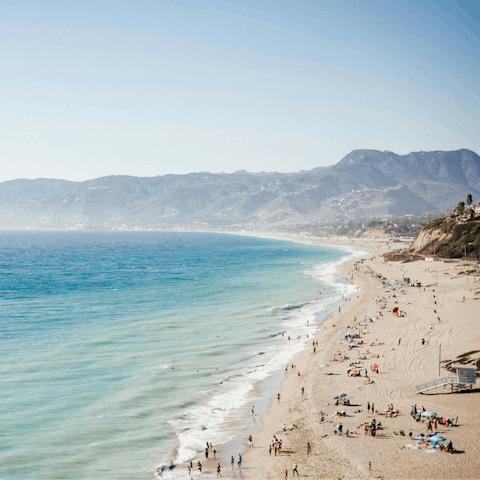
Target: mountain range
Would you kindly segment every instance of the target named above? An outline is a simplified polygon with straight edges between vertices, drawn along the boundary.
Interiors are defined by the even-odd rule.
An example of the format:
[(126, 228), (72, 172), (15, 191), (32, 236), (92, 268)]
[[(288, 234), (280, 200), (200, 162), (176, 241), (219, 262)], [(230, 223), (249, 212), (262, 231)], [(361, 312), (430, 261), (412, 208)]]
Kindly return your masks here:
[(166, 175), (153, 177), (109, 176), (81, 182), (48, 179), (26, 180), (22, 179), (0, 183), (0, 229), (69, 229), (202, 228), (237, 228), (252, 227), (258, 229), (278, 228), (283, 229), (306, 224), (367, 219), (397, 215), (415, 214), (452, 207), (471, 193), (475, 199), (480, 199), (480, 157), (473, 151), (464, 149), (455, 151), (412, 152), (406, 155), (398, 155), (390, 151), (354, 150), (335, 165), (296, 173), (250, 173), (242, 170), (231, 174), (202, 172), (183, 175)]

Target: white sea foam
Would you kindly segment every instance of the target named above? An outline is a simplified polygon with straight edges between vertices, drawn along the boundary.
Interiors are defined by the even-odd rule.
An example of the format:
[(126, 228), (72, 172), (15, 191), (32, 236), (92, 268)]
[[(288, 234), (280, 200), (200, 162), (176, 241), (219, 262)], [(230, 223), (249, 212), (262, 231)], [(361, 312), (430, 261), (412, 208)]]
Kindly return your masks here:
[[(337, 261), (317, 266), (305, 272), (316, 280), (327, 287), (325, 292), (319, 300), (268, 308), (269, 312), (280, 311), (283, 316), (279, 318), (280, 331), (286, 331), (283, 342), (277, 333), (271, 344), (262, 347), (262, 365), (249, 365), (240, 372), (234, 372), (219, 384), (218, 390), (214, 391), (206, 404), (191, 407), (179, 418), (169, 422), (178, 429), (177, 437), (179, 445), (171, 459), (166, 459), (156, 467), (161, 470), (159, 476), (163, 478), (188, 479), (187, 472), (169, 468), (175, 465), (185, 463), (192, 460), (204, 451), (207, 442), (217, 445), (226, 443), (242, 432), (232, 424), (245, 412), (245, 408), (252, 399), (252, 392), (256, 383), (265, 379), (273, 373), (283, 368), (305, 348), (305, 344), (314, 335), (318, 325), (318, 314), (332, 307), (332, 305), (351, 295), (357, 290), (356, 286), (339, 281), (337, 266), (360, 256), (366, 252), (346, 248), (350, 253)], [(252, 352), (252, 357), (258, 355), (258, 346), (256, 352)], [(289, 334), (291, 341), (287, 340)]]

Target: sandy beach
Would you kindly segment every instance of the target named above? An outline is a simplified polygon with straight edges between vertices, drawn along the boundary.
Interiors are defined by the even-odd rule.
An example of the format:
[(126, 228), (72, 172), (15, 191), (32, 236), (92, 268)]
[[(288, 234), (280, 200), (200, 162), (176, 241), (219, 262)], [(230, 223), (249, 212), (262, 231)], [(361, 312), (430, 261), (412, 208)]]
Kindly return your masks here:
[[(253, 448), (248, 448), (244, 456), (245, 475), (253, 479), (284, 478), (286, 469), (291, 478), (293, 462), (298, 462), (299, 477), (319, 478), (478, 478), (480, 470), (479, 441), (480, 414), (479, 410), (480, 390), (475, 386), (470, 392), (452, 393), (450, 387), (444, 387), (422, 394), (416, 394), (416, 385), (439, 377), (439, 347), (441, 343), (442, 360), (454, 360), (457, 356), (479, 349), (480, 331), (476, 298), (480, 299), (479, 276), (460, 274), (474, 269), (472, 262), (428, 262), (420, 261), (403, 264), (395, 262), (384, 263), (377, 253), (372, 253), (355, 271), (352, 263), (341, 265), (343, 275), (359, 287), (358, 294), (320, 325), (315, 340), (319, 342), (314, 354), (312, 345), (297, 360), (295, 370), (289, 369), (280, 391), (280, 403), (274, 396), (259, 433), (253, 436)], [(437, 426), (437, 433), (452, 441), (457, 453), (427, 452), (426, 444), (418, 444), (413, 437), (426, 432), (426, 423), (415, 421), (409, 414), (413, 404), (449, 418), (458, 418), (458, 427)], [(364, 271), (368, 267), (391, 281), (407, 276), (422, 283), (422, 288), (407, 287), (394, 298), (378, 278)], [(367, 385), (365, 377), (348, 377), (347, 372), (350, 362), (356, 360), (357, 355), (367, 355), (363, 364), (368, 370), (373, 383)], [(355, 326), (362, 333), (359, 340), (364, 342), (349, 353), (347, 345), (339, 342), (341, 331), (347, 332)], [(363, 424), (374, 419), (383, 425), (375, 437), (364, 434)], [(347, 393), (352, 407), (335, 406), (333, 397), (340, 393)], [(282, 440), (282, 453), (276, 456), (268, 450), (274, 436)], [(374, 299), (385, 296), (390, 311), (379, 310)], [(385, 408), (392, 403), (399, 416), (391, 418), (384, 415)], [(334, 426), (340, 424), (353, 435), (334, 435)], [(395, 435), (394, 431), (410, 429), (414, 432), (412, 437)], [(396, 304), (405, 314), (404, 318), (395, 316), (390, 312)], [(367, 411), (367, 402), (374, 403), (377, 414), (373, 415)], [(379, 374), (370, 373), (371, 364), (378, 364)], [(344, 409), (347, 416), (335, 416), (335, 412)], [(333, 362), (347, 354), (349, 360)], [(366, 317), (372, 317), (373, 323), (363, 323)], [(311, 444), (311, 453), (307, 455), (307, 443)], [(322, 410), (326, 422), (320, 424)], [(442, 367), (441, 376), (449, 373)], [(281, 430), (284, 423), (288, 431)]]

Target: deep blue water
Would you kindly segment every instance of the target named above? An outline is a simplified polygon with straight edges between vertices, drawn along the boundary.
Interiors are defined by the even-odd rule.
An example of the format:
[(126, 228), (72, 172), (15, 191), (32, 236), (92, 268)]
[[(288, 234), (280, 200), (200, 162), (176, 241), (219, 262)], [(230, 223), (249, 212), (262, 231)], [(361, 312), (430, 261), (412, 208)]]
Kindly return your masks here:
[[(322, 265), (341, 259), (342, 251), (274, 240), (218, 234), (159, 232), (125, 233), (0, 233), (0, 240), (0, 478), (93, 478), (114, 479), (151, 478), (155, 467), (177, 447), (177, 461), (184, 461), (204, 446), (205, 437), (217, 443), (229, 440), (232, 434), (221, 428), (222, 422), (246, 406), (254, 382), (265, 378), (287, 358), (301, 350), (301, 343), (287, 342), (278, 332), (305, 333), (305, 318), (313, 318), (313, 308), (323, 308), (318, 292)], [(334, 285), (322, 285), (325, 303)], [(305, 307), (292, 310), (291, 306), (305, 303)], [(258, 352), (264, 352), (259, 363)]]

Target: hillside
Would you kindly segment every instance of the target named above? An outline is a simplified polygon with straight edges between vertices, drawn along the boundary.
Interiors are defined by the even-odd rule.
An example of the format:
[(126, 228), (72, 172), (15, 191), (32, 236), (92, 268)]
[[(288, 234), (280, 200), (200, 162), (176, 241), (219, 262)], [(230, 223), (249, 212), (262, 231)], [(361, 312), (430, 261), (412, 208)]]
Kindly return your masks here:
[(352, 237), (359, 236), (402, 237), (414, 237), (420, 228), (428, 222), (444, 217), (450, 213), (449, 210), (444, 210), (429, 212), (416, 215), (395, 216), (367, 221), (352, 221), (345, 223), (330, 223), (318, 225), (312, 227), (312, 234), (316, 236), (347, 236)]
[(402, 156), (394, 153), (371, 150), (358, 150), (352, 152), (334, 166), (293, 173), (253, 173), (239, 171), (232, 174), (203, 172), (184, 175), (167, 175), (154, 177), (110, 176), (78, 183), (66, 182), (51, 186), (43, 191), (33, 188), (40, 180), (13, 191), (11, 182), (0, 183), (0, 224), (2, 229), (63, 229), (190, 228), (244, 228), (267, 229), (272, 228), (291, 229), (299, 225), (357, 221), (392, 216), (414, 215), (453, 206), (471, 192), (475, 200), (480, 198), (480, 157), (472, 151), (462, 150), (451, 152), (416, 152)]
[(472, 260), (480, 260), (480, 215), (469, 219), (464, 223), (457, 217), (448, 217), (431, 221), (424, 225), (418, 232), (408, 252), (408, 253), (429, 254), (435, 253), (442, 258), (460, 258), (465, 257)]
[(20, 179), (4, 182), (0, 184), (0, 204), (3, 203), (19, 200), (40, 198), (55, 194), (55, 193), (66, 190), (74, 186), (77, 182), (53, 179), (42, 179), (29, 180), (27, 179)]

